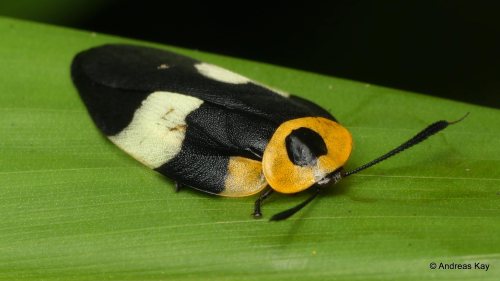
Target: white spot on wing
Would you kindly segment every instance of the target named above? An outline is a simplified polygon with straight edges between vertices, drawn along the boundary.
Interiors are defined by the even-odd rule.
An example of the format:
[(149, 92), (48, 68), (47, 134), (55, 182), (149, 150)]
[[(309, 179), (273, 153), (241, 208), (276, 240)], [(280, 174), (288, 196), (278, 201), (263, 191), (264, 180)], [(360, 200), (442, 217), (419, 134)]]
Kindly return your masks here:
[(158, 91), (151, 94), (143, 101), (141, 106), (135, 112), (132, 122), (122, 131), (117, 135), (109, 137), (111, 141), (138, 160), (150, 168), (156, 168), (168, 162), (180, 152), (185, 135), (186, 125), (185, 119), (188, 114), (200, 107), (203, 101), (197, 98), (170, 92), (166, 92)]
[(238, 74), (225, 69), (218, 66), (206, 63), (199, 63), (195, 65), (195, 66), (199, 73), (206, 77), (221, 82), (233, 84), (245, 84), (251, 81), (247, 78)]
[(290, 94), (284, 91), (271, 87), (268, 86), (260, 83), (256, 83), (256, 84), (269, 89), (270, 90), (284, 97), (289, 97), (290, 95)]
[(238, 74), (225, 69), (218, 66), (206, 63), (199, 63), (195, 65), (195, 66), (199, 73), (208, 78), (221, 82), (233, 84), (243, 84), (251, 82), (257, 85), (261, 86), (270, 90), (284, 97), (288, 97), (291, 95), (285, 92), (251, 80), (245, 77)]

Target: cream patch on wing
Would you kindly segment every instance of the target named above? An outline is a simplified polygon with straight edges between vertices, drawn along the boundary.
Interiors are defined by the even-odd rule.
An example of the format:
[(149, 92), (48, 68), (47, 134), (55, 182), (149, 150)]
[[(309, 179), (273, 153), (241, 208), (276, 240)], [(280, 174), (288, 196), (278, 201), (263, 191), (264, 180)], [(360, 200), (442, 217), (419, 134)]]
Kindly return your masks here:
[(247, 78), (238, 74), (225, 69), (218, 66), (206, 63), (199, 63), (195, 65), (195, 66), (199, 73), (208, 78), (221, 82), (233, 84), (244, 84), (252, 81)]
[(286, 92), (279, 89), (274, 88), (260, 83), (254, 82), (255, 83), (276, 93), (277, 94), (287, 98), (291, 95), (290, 94)]
[(186, 127), (186, 120), (187, 115), (200, 107), (203, 101), (197, 98), (176, 93), (161, 91), (151, 93), (143, 102), (135, 112), (131, 123), (123, 130), (115, 136), (109, 136), (110, 140), (122, 149), (147, 166), (153, 169), (159, 167), (169, 161), (180, 152), (185, 135)]
[(199, 73), (208, 78), (221, 82), (232, 84), (243, 84), (251, 82), (255, 84), (268, 89), (284, 97), (289, 97), (290, 94), (281, 90), (273, 88), (258, 82), (253, 81), (245, 77), (238, 74), (225, 69), (218, 66), (206, 63), (199, 63), (195, 65), (195, 66)]

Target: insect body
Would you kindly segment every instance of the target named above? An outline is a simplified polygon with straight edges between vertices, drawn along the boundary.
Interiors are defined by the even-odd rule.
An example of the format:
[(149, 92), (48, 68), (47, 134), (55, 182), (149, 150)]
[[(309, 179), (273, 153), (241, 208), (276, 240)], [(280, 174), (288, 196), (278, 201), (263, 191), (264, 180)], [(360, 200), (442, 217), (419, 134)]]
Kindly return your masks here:
[(225, 69), (170, 52), (144, 47), (125, 45), (105, 45), (82, 52), (75, 57), (72, 66), (72, 78), (95, 124), (111, 141), (145, 165), (171, 178), (180, 184), (208, 193), (231, 197), (247, 196), (261, 193), (255, 204), (254, 217), (261, 217), (260, 207), (263, 200), (274, 191), (281, 193), (296, 193), (312, 187), (316, 190), (310, 198), (298, 206), (273, 216), (274, 220), (286, 219), (312, 200), (324, 186), (377, 163), (427, 138), (453, 122), (439, 121), (428, 127), (406, 143), (385, 155), (351, 172), (344, 172), (343, 167), (350, 155), (352, 147), (351, 135), (330, 113), (313, 103), (298, 97), (269, 88)]

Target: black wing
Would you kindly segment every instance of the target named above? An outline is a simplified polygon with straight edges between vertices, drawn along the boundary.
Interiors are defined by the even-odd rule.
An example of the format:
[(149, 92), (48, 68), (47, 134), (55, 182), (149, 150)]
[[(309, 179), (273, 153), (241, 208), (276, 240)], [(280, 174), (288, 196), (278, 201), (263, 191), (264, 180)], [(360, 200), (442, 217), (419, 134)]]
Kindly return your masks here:
[(77, 79), (83, 77), (106, 88), (137, 92), (169, 91), (181, 93), (199, 98), (207, 102), (229, 109), (233, 109), (268, 119), (276, 123), (281, 123), (286, 120), (307, 116), (320, 116), (331, 119), (333, 118), (328, 112), (312, 103), (296, 97), (288, 98), (282, 96), (270, 89), (252, 82), (241, 84), (225, 83), (203, 76), (195, 66), (202, 63), (194, 59), (166, 51), (152, 48), (127, 45), (106, 45), (81, 52), (75, 59), (73, 65), (73, 77)]
[[(213, 172), (226, 166), (230, 156), (239, 156), (255, 159), (260, 159), (269, 140), (276, 128), (284, 121), (307, 116), (319, 116), (335, 120), (328, 112), (311, 102), (294, 96), (286, 97), (271, 89), (249, 80), (225, 81), (228, 79), (218, 79), (217, 72), (207, 75), (201, 67), (212, 66), (190, 58), (166, 51), (144, 47), (125, 45), (105, 45), (82, 52), (75, 57), (72, 66), (72, 75), (74, 82), (96, 125), (108, 136), (112, 137), (123, 131), (132, 121), (137, 110), (151, 93), (161, 91), (176, 93), (197, 98), (203, 101), (202, 105), (187, 116), (185, 120), (187, 128), (181, 151), (175, 158), (156, 169), (175, 179), (201, 189), (214, 193), (220, 192), (220, 180), (224, 177), (224, 172)], [(205, 180), (193, 180), (194, 174), (205, 175)], [(219, 182), (217, 186), (208, 187), (211, 181)], [(190, 174), (191, 181), (180, 175)], [(206, 172), (206, 166), (214, 166)], [(218, 180), (209, 180), (216, 176)]]

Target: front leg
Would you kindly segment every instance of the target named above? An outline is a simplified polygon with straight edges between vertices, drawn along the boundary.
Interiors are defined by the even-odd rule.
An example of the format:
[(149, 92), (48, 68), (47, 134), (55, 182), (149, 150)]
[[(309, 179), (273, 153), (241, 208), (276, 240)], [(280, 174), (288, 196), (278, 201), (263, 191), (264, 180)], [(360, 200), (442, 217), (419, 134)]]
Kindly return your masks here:
[(262, 216), (261, 208), (263, 201), (267, 198), (273, 193), (273, 189), (269, 187), (267, 187), (260, 195), (258, 199), (255, 201), (254, 210), (253, 214), (252, 214), (255, 219), (261, 218)]

